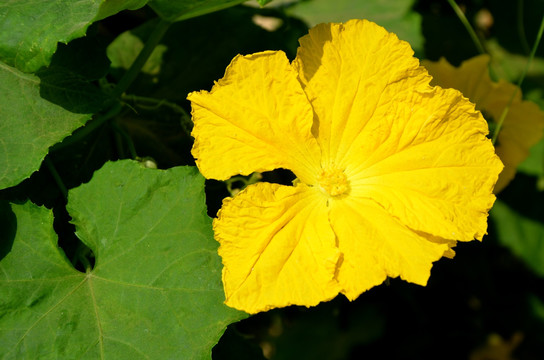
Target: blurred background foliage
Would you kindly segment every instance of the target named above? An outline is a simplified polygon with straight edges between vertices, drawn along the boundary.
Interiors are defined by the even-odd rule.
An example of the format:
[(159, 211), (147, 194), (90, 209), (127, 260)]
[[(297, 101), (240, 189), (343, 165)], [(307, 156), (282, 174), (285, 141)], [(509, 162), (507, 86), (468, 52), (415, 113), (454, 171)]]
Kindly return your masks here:
[[(500, 194), (490, 217), (489, 234), (482, 243), (459, 243), (455, 260), (443, 259), (434, 266), (428, 287), (421, 287), (394, 279), (365, 293), (351, 303), (342, 296), (313, 308), (290, 307), (258, 314), (229, 327), (213, 351), (213, 359), (464, 359), (477, 360), (544, 359), (544, 141), (540, 141), (522, 165), (514, 181)], [(95, 129), (81, 141), (66, 140), (53, 148), (48, 156), (69, 189), (89, 180), (95, 170), (109, 160), (132, 157), (150, 158), (161, 168), (195, 164), (190, 152), (191, 144), (188, 92), (211, 88), (213, 81), (222, 77), (226, 67), (235, 55), (267, 50), (284, 50), (291, 59), (295, 57), (299, 38), (307, 32), (308, 27), (320, 22), (336, 22), (356, 18), (365, 18), (376, 22), (411, 43), (417, 57), (436, 60), (443, 56), (454, 65), (478, 54), (478, 50), (449, 4), (443, 0), (274, 0), (264, 7), (250, 2), (173, 24), (151, 56), (140, 75), (123, 97), (126, 106), (112, 120)], [(58, 47), (48, 71), (37, 74), (52, 84), (70, 74), (93, 99), (100, 100), (99, 88), (106, 89), (120, 79), (143, 47), (157, 21), (155, 12), (148, 6), (135, 11), (124, 11), (94, 24), (87, 30), (87, 36)], [(540, 0), (467, 0), (458, 2), (492, 58), (495, 76), (514, 82), (519, 78), (526, 63), (544, 12), (544, 2)], [(42, 169), (16, 187), (2, 191), (2, 197), (12, 200), (30, 198), (34, 202), (54, 209), (56, 230), (69, 259), (79, 244), (67, 219), (63, 197), (50, 172), (42, 164)], [(544, 46), (541, 46), (522, 86), (524, 96), (544, 108)], [(208, 213), (213, 217), (228, 192), (224, 182), (208, 181)], [(288, 183), (291, 179), (289, 173), (278, 171), (264, 174), (265, 180)], [(62, 105), (65, 99), (51, 87), (42, 89), (42, 96)], [(70, 109), (75, 112), (93, 112), (93, 102), (86, 102), (86, 109)]]

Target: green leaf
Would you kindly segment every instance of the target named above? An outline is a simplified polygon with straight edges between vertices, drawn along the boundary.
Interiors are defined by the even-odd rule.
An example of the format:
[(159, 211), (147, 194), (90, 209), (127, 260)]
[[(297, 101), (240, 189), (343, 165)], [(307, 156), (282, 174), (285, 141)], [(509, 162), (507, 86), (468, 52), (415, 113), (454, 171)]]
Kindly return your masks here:
[(544, 303), (539, 300), (537, 296), (533, 295), (529, 297), (529, 303), (535, 318), (539, 320), (540, 322), (544, 323)]
[(63, 0), (53, 1), (43, 0), (35, 1), (3, 1), (0, 5), (0, 60), (25, 72), (34, 72), (49, 64), (51, 58), (57, 47), (58, 42), (66, 43), (73, 39), (84, 36), (87, 28), (91, 23), (126, 9), (134, 9), (144, 6), (147, 0), (83, 0), (79, 1)]
[(544, 176), (544, 139), (543, 139), (530, 149), (530, 153), (528, 157), (518, 166), (518, 171), (522, 172), (529, 175)]
[(264, 6), (269, 3), (273, 1), (274, 0), (257, 0), (257, 2), (258, 2), (260, 6)]
[(307, 22), (310, 26), (314, 26), (319, 23), (338, 22), (344, 22), (354, 18), (365, 19), (375, 22), (388, 30), (397, 34), (400, 39), (408, 41), (415, 51), (421, 51), (423, 47), (423, 39), (421, 29), (421, 16), (411, 9), (415, 1), (413, 0), (395, 0), (385, 1), (371, 0), (367, 1), (353, 0), (312, 0), (308, 1), (302, 1), (287, 9), (288, 14), (299, 17)]
[(57, 237), (52, 226), (52, 211), (29, 204), (11, 206), (17, 218), (17, 232), (11, 251), (0, 263), (0, 358), (151, 359), (204, 359), (210, 357), (211, 350), (228, 324), (247, 316), (225, 306), (221, 278), (221, 262), (216, 250), (218, 245), (213, 238), (211, 220), (206, 214), (204, 180), (195, 167), (177, 167), (165, 171), (146, 169), (136, 162), (127, 160), (107, 164), (97, 172), (90, 182), (69, 192), (68, 210), (76, 227), (76, 235), (95, 252), (95, 267), (85, 274), (74, 269), (57, 245)]
[[(16, 185), (37, 170), (48, 151), (49, 147), (60, 141), (91, 118), (91, 114), (76, 114), (58, 105), (44, 99), (40, 93), (48, 83), (42, 83), (39, 77), (29, 74), (25, 74), (0, 62), (0, 189)], [(61, 102), (71, 104), (81, 110), (90, 99), (85, 99), (83, 105), (79, 102), (85, 94), (76, 97), (74, 102), (70, 102), (70, 95), (78, 94), (80, 90), (76, 88), (72, 89), (75, 93), (69, 89), (57, 88), (53, 92), (51, 86), (44, 96), (52, 96), (60, 90), (64, 95), (56, 98)]]
[(40, 96), (44, 99), (61, 106), (70, 112), (82, 114), (90, 114), (98, 112), (103, 108), (104, 104), (109, 98), (97, 87), (90, 83), (82, 76), (61, 67), (50, 67), (39, 71), (35, 74), (40, 78)]
[[(144, 47), (144, 41), (130, 31), (126, 31), (118, 36), (107, 48), (107, 54), (109, 59), (111, 59), (111, 67), (128, 70)], [(158, 44), (153, 50), (151, 54), (142, 68), (141, 72), (148, 75), (156, 75), (160, 73), (163, 56), (168, 49), (164, 44)]]
[(146, 5), (149, 0), (102, 0), (100, 6), (99, 11), (93, 21), (97, 21), (106, 18), (124, 10), (135, 10), (140, 8)]
[(241, 3), (248, 0), (153, 0), (149, 2), (150, 7), (160, 16), (164, 19), (170, 21), (179, 21), (199, 16), (224, 9)]
[(86, 36), (72, 41), (68, 44), (59, 44), (57, 50), (51, 60), (50, 67), (62, 67), (69, 71), (80, 75), (89, 80), (97, 80), (106, 76), (110, 69), (110, 62), (106, 54), (106, 48), (110, 41), (106, 41), (100, 32), (100, 28), (97, 24), (90, 27), (87, 31)]
[[(494, 205), (490, 214), (496, 229), (497, 236), (501, 244), (511, 249), (512, 252), (520, 258), (537, 274), (544, 277), (544, 223), (539, 219), (535, 219), (522, 215), (511, 208), (503, 201), (497, 200)], [(540, 208), (541, 214), (544, 214), (544, 203), (537, 204)], [(526, 207), (531, 208), (528, 204)]]

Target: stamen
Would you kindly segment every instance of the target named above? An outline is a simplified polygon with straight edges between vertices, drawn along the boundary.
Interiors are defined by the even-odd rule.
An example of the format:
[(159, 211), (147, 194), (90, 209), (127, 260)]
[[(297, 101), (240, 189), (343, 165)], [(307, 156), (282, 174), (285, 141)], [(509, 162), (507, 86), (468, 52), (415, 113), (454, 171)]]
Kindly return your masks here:
[(317, 179), (318, 185), (320, 189), (328, 195), (335, 197), (346, 193), (349, 189), (349, 182), (346, 176), (343, 171), (335, 168), (329, 168), (327, 169), (323, 169)]

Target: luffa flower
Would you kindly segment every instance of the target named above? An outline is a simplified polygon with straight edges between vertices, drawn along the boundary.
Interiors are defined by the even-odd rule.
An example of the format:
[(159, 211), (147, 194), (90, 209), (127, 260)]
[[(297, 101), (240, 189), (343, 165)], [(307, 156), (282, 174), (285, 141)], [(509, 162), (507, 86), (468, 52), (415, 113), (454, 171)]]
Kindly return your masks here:
[[(463, 62), (460, 67), (454, 67), (442, 58), (439, 62), (423, 61), (424, 65), (433, 77), (432, 84), (459, 90), (475, 104), (477, 109), (481, 110), (486, 118), (491, 124), (496, 125), (516, 88), (516, 86), (503, 80), (494, 83), (489, 76), (488, 66), (490, 61), (489, 55), (480, 55)], [(505, 166), (495, 186), (495, 193), (500, 192), (514, 178), (517, 166), (529, 155), (529, 149), (542, 138), (544, 129), (544, 114), (536, 104), (529, 101), (523, 101), (521, 91), (518, 91), (505, 118), (499, 133), (496, 151)]]
[(391, 276), (425, 286), (433, 263), (449, 252), (456, 240), (465, 241), (482, 238), (487, 229), (487, 214), (494, 201), (492, 190), (502, 166), (486, 136), (488, 129), (485, 120), (459, 92), (429, 86), (430, 77), (415, 58), (409, 45), (376, 24), (363, 20), (353, 20), (343, 24), (320, 24), (302, 37), (296, 58), (291, 65), (282, 51), (268, 51), (234, 58), (223, 77), (210, 91), (193, 92), (187, 97), (192, 103), (195, 142), (192, 152), (204, 177), (223, 180), (235, 175), (284, 168), (292, 171), (298, 179), (290, 186), (266, 183), (253, 184), (232, 198), (225, 199), (213, 226), (223, 264), (223, 281), (227, 305), (251, 313), (294, 304), (311, 306), (342, 293), (351, 300)]

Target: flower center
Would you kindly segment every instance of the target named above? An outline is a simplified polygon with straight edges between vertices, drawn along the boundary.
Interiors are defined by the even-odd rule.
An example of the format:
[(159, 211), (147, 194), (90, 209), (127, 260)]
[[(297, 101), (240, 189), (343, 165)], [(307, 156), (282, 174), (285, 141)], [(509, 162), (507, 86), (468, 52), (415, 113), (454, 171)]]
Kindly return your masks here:
[(345, 193), (349, 190), (349, 183), (346, 176), (343, 171), (335, 168), (329, 168), (321, 171), (321, 172), (317, 179), (318, 184), (319, 188), (327, 194), (331, 196), (337, 196), (341, 195)]

